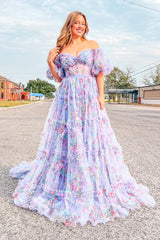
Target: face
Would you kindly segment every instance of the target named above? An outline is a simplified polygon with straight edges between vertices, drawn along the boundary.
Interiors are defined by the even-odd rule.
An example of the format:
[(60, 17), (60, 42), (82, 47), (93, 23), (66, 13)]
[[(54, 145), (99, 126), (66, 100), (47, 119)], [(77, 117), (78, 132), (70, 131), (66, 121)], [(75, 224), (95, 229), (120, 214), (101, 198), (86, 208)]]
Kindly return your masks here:
[(83, 16), (82, 15), (78, 15), (75, 20), (73, 24), (72, 25), (71, 30), (72, 28), (72, 36), (80, 37), (84, 34), (86, 26), (85, 25), (85, 20)]

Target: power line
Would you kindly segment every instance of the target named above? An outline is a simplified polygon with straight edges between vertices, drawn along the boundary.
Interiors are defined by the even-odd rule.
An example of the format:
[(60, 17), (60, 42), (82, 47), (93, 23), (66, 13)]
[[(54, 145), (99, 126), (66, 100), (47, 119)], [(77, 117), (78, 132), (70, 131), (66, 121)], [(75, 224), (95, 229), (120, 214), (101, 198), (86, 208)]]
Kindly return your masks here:
[(137, 75), (152, 69), (158, 66), (160, 66), (160, 64), (158, 64), (156, 65), (151, 67), (139, 72), (132, 75), (133, 76)]
[(160, 13), (160, 10), (158, 10), (153, 8), (147, 7), (143, 5), (136, 3), (126, 0), (121, 0), (128, 3), (134, 5), (144, 8), (148, 10), (154, 11)]
[(137, 69), (133, 71), (130, 72), (133, 73), (134, 73), (138, 71), (143, 69), (144, 68), (148, 67), (159, 62), (160, 64), (160, 60), (157, 61), (146, 65), (144, 65), (144, 66)]

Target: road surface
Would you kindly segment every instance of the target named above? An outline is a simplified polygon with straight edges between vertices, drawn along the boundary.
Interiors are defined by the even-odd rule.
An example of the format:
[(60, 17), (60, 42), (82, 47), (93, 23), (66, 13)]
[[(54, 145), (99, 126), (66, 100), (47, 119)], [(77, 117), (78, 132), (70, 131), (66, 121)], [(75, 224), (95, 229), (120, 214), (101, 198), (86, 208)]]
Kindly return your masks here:
[(54, 223), (45, 217), (31, 211), (17, 207), (13, 202), (12, 194), (17, 184), (18, 179), (13, 179), (8, 176), (9, 169), (17, 163), (24, 161), (31, 161), (35, 159), (40, 137), (51, 102), (41, 102), (20, 107), (1, 109), (0, 114), (0, 179), (1, 177), (0, 186), (0, 239), (3, 240), (55, 240), (67, 239), (74, 240), (100, 240), (104, 239), (115, 240), (137, 240), (141, 239), (152, 240), (160, 240), (160, 159), (160, 108), (155, 107), (137, 106), (113, 104), (106, 104), (106, 109), (117, 138), (122, 147), (123, 151), (124, 160), (129, 168), (131, 173), (136, 179), (138, 183), (142, 183), (149, 187), (151, 195), (155, 198), (157, 205), (154, 209), (145, 207), (130, 213), (131, 214), (124, 219), (115, 218), (114, 222), (109, 222), (105, 224), (100, 224), (95, 227), (89, 224), (83, 227), (78, 227), (73, 229), (65, 227), (62, 223)]

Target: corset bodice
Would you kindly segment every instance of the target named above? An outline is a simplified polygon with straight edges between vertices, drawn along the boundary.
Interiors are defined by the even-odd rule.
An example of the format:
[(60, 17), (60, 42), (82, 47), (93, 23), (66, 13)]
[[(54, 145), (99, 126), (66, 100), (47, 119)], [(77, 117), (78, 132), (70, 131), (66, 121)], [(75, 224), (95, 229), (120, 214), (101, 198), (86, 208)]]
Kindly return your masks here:
[[(86, 49), (76, 56), (76, 57), (69, 53), (63, 53), (59, 54), (58, 59), (56, 59), (60, 62), (63, 69), (64, 78), (65, 77), (67, 77), (77, 75), (92, 75), (91, 68), (92, 68), (93, 60), (93, 50), (91, 49)], [(57, 61), (56, 60), (55, 63), (57, 63)]]

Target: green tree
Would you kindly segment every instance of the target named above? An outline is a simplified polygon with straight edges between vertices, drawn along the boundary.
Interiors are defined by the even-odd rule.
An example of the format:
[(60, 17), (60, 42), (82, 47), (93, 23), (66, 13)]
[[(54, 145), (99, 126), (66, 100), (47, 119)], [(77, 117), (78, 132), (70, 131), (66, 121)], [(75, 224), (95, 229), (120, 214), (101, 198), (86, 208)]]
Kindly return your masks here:
[(113, 71), (108, 75), (105, 78), (105, 89), (113, 89), (120, 88), (118, 89), (130, 88), (134, 88), (135, 86), (135, 77), (134, 79), (131, 75), (131, 68), (128, 67), (126, 71), (127, 72), (125, 72), (121, 70), (117, 67), (114, 67)]
[(43, 80), (41, 80), (38, 78), (35, 80), (29, 80), (29, 82), (27, 84), (26, 88), (23, 90), (30, 92), (32, 86), (32, 92), (39, 93), (43, 93), (46, 97), (53, 98), (53, 92), (57, 91), (56, 90), (55, 86), (54, 85), (47, 82)]
[(148, 75), (143, 77), (144, 80), (143, 83), (148, 86), (149, 85), (156, 85), (160, 84), (160, 65), (158, 65), (155, 71), (156, 72), (152, 72)]

